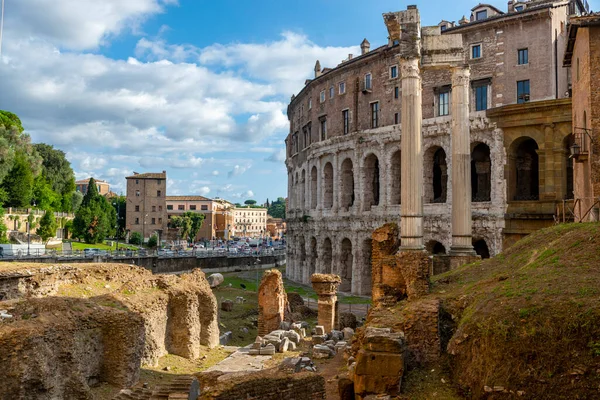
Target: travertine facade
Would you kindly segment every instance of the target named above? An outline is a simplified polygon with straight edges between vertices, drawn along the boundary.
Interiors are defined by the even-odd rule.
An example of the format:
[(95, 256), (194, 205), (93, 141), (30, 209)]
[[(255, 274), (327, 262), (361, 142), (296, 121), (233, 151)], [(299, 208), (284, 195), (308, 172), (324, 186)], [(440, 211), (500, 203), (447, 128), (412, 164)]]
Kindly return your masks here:
[[(496, 254), (514, 239), (552, 223), (556, 205), (569, 195), (569, 175), (565, 139), (569, 134), (569, 118), (553, 111), (569, 107), (567, 69), (560, 68), (557, 62), (564, 53), (567, 17), (581, 6), (580, 1), (531, 1), (510, 5), (508, 14), (483, 5), (475, 7), (470, 21), (462, 20), (460, 25), (444, 24), (420, 29), (422, 51), (415, 56), (407, 53), (407, 43), (389, 27), (389, 44), (370, 51), (367, 41), (362, 43), (362, 55), (348, 59), (334, 69), (322, 69), (317, 62), (315, 76), (289, 104), (290, 135), (286, 139), (288, 176), (288, 278), (308, 283), (312, 273), (336, 273), (343, 279), (339, 290), (367, 295), (371, 287), (371, 235), (373, 230), (389, 222), (400, 223), (400, 234), (408, 244), (414, 235), (407, 230), (405, 214), (421, 220), (423, 239), (414, 241), (415, 248), (424, 245), (432, 253), (450, 253), (451, 248), (468, 250), (470, 244), (483, 257)], [(420, 142), (414, 144), (423, 154), (414, 159), (415, 151), (402, 139), (405, 113), (418, 111), (407, 107), (407, 62), (413, 59), (419, 65), (422, 126)], [(496, 115), (509, 114), (514, 107), (526, 109), (525, 116), (532, 114), (534, 121), (520, 120), (511, 126), (518, 135), (508, 142), (499, 122), (488, 117), (489, 109), (495, 109)], [(417, 191), (422, 188), (422, 205), (411, 206), (400, 193), (404, 181)], [(423, 172), (420, 177), (401, 165), (404, 157), (414, 158), (408, 166), (422, 161)], [(453, 125), (459, 122), (466, 142), (453, 142)], [(465, 197), (470, 190), (472, 203), (453, 204), (453, 196)], [(516, 224), (508, 241), (502, 231), (507, 224)], [(458, 176), (462, 177), (461, 187), (452, 184)], [(466, 108), (458, 107), (458, 101), (467, 101)], [(452, 168), (458, 158), (461, 171)], [(504, 215), (513, 201), (512, 213)], [(411, 198), (421, 199), (416, 191)], [(412, 208), (402, 210), (400, 203)], [(416, 179), (423, 181), (413, 187)]]

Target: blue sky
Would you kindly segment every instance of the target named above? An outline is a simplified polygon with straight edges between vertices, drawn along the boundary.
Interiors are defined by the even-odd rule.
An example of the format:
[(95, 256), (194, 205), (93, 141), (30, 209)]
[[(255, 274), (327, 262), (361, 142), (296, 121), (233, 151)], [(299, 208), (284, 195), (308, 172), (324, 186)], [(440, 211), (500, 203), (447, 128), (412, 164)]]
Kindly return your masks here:
[[(386, 42), (386, 32), (381, 13), (405, 9), (408, 4), (418, 4), (424, 25), (437, 24), (441, 19), (458, 20), (477, 3), (469, 1), (405, 1), (309, 0), (304, 1), (246, 0), (6, 0), (6, 15), (2, 57), (0, 61), (0, 108), (16, 112), (35, 141), (53, 144), (66, 152), (79, 179), (91, 176), (109, 181), (117, 193), (125, 190), (125, 176), (137, 172), (168, 170), (168, 194), (219, 196), (235, 202), (253, 198), (260, 202), (288, 195), (283, 142), (289, 128), (285, 111), (290, 96), (300, 90), (305, 79), (310, 77), (316, 58), (325, 67), (335, 66), (350, 53), (359, 54), (358, 44), (366, 37), (374, 47)], [(490, 2), (503, 11), (507, 8), (504, 0)], [(592, 9), (599, 9), (598, 0), (589, 2)]]

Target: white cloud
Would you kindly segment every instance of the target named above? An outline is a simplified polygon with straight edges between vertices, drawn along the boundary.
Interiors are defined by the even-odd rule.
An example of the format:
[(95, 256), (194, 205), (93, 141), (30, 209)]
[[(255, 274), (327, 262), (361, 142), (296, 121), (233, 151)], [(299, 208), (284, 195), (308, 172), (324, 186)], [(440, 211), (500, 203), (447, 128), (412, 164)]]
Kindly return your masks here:
[(220, 174), (218, 170), (213, 170), (211, 174), (214, 176), (219, 176), (219, 174)]
[(286, 155), (285, 153), (285, 149), (283, 148), (274, 152), (264, 160), (266, 161), (278, 163), (282, 163), (285, 162)]
[(209, 194), (211, 190), (210, 189), (209, 187), (205, 186), (199, 189), (199, 193), (203, 196), (205, 196)]
[(251, 168), (251, 165), (241, 166), (236, 164), (232, 170), (228, 172), (228, 178), (230, 178), (244, 174), (247, 170)]

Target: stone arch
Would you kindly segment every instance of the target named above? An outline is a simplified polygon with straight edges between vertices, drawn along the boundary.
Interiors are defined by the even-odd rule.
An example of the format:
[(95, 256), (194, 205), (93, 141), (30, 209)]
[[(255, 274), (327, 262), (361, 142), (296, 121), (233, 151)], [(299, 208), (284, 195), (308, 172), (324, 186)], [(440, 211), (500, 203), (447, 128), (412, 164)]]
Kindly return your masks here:
[(359, 294), (363, 295), (367, 295), (371, 294), (372, 288), (372, 238), (365, 238), (362, 244), (362, 251), (361, 284), (359, 290)]
[(317, 239), (313, 236), (310, 240), (309, 262), (308, 269), (308, 278), (306, 282), (306, 283), (310, 283), (310, 278), (312, 274), (316, 273), (316, 265), (318, 260)]
[(537, 152), (539, 148), (537, 142), (531, 137), (524, 136), (517, 139), (511, 143), (510, 150), (510, 161), (509, 170), (511, 173), (509, 187), (509, 198), (516, 201), (539, 200), (539, 158)]
[(341, 278), (341, 284), (339, 290), (343, 292), (350, 292), (352, 289), (352, 274), (353, 260), (352, 243), (350, 239), (344, 238), (341, 243), (341, 248), (339, 256), (340, 264), (339, 274)]
[(306, 196), (306, 170), (302, 169), (301, 173), (300, 188), (300, 208), (303, 209), (305, 208)]
[(327, 162), (323, 169), (323, 183), (322, 187), (323, 195), (323, 209), (331, 209), (333, 205), (333, 167), (331, 163)]
[(490, 252), (487, 244), (485, 240), (483, 239), (473, 239), (473, 245), (474, 249), (479, 256), (483, 259), (490, 258)]
[(390, 187), (390, 204), (395, 205), (401, 204), (401, 150), (396, 150), (392, 155), (390, 159), (390, 172), (391, 176)]
[(341, 165), (341, 171), (340, 175), (341, 181), (341, 203), (340, 205), (342, 209), (348, 209), (354, 205), (355, 199), (355, 192), (354, 177), (353, 164), (351, 158), (346, 158)]
[(334, 271), (332, 271), (333, 254), (332, 242), (330, 238), (326, 237), (323, 242), (322, 254), (323, 260), (322, 268), (321, 272), (326, 274), (330, 274)]
[(373, 205), (374, 206), (379, 205), (380, 199), (380, 170), (379, 159), (375, 154), (371, 153), (364, 160), (363, 168), (364, 170), (363, 174), (364, 190), (363, 194), (364, 198), (363, 205), (363, 211), (369, 211)]
[(299, 208), (300, 203), (299, 182), (299, 176), (298, 172), (295, 173), (294, 188), (294, 208)]
[(424, 153), (424, 196), (427, 203), (445, 203), (447, 198), (448, 171), (445, 150), (439, 146), (432, 146)]
[(475, 143), (471, 155), (471, 177), (472, 199), (473, 202), (485, 202), (491, 200), (491, 164), (490, 149), (488, 145), (484, 143)]
[(563, 140), (563, 145), (565, 157), (564, 158), (565, 171), (563, 183), (563, 187), (565, 188), (565, 199), (574, 199), (574, 176), (573, 159), (570, 155), (571, 147), (574, 143), (575, 139), (573, 134), (568, 134)]
[(428, 252), (433, 255), (439, 255), (446, 254), (446, 249), (444, 245), (440, 242), (432, 239), (433, 240), (428, 241), (425, 247)]
[(313, 166), (311, 170), (310, 194), (311, 196), (311, 209), (316, 209), (317, 207), (317, 186), (318, 176), (317, 167)]

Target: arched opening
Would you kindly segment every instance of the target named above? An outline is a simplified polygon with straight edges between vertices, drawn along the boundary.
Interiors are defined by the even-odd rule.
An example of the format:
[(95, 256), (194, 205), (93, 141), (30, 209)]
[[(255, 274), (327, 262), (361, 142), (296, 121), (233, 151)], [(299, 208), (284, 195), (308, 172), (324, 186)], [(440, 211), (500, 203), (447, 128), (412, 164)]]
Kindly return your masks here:
[(325, 238), (323, 244), (323, 256), (322, 273), (329, 274), (333, 273), (332, 268), (332, 263), (333, 259), (332, 250), (332, 243), (330, 239), (329, 238)]
[(515, 179), (513, 183), (514, 187), (514, 192), (513, 199), (518, 201), (539, 200), (539, 160), (537, 152), (538, 146), (534, 139), (530, 138), (521, 138), (513, 143), (513, 150)]
[(446, 254), (446, 249), (444, 245), (440, 242), (435, 240), (430, 240), (425, 246), (427, 251), (432, 255), (441, 255)]
[(353, 164), (351, 159), (347, 158), (342, 162), (341, 169), (341, 203), (340, 205), (342, 209), (348, 209), (354, 205), (355, 197), (354, 179)]
[(478, 143), (473, 149), (471, 155), (471, 176), (472, 198), (472, 202), (485, 202), (491, 200), (491, 166), (490, 149), (485, 143)]
[(301, 173), (300, 190), (300, 206), (299, 204), (300, 209), (304, 209), (305, 207), (305, 203), (306, 183), (306, 171), (303, 169)]
[(372, 288), (372, 239), (368, 238), (363, 241), (362, 247), (362, 254), (363, 258), (362, 263), (361, 283), (360, 292), (361, 295), (367, 295), (371, 294)]
[(323, 174), (324, 180), (322, 189), (323, 191), (323, 207), (326, 209), (331, 209), (333, 205), (333, 168), (332, 164), (328, 162), (324, 165)]
[(316, 209), (317, 207), (317, 184), (318, 174), (316, 166), (313, 166), (312, 170), (311, 171), (311, 185), (310, 189), (311, 201), (311, 209)]
[(366, 157), (364, 164), (364, 210), (367, 211), (373, 206), (379, 205), (380, 197), (380, 171), (378, 158), (373, 154), (371, 154)]
[(316, 271), (316, 266), (318, 258), (317, 245), (317, 241), (315, 237), (311, 237), (310, 242), (310, 256), (308, 270), (308, 278), (307, 283), (310, 283), (311, 277)]
[(570, 155), (570, 150), (573, 145), (575, 140), (573, 134), (570, 134), (564, 138), (565, 169), (565, 177), (564, 181), (565, 193), (564, 199), (574, 199), (574, 178), (573, 159)]
[(390, 204), (395, 205), (401, 204), (401, 151), (399, 150), (394, 152), (391, 158), (391, 167), (390, 200)]
[(490, 257), (490, 253), (487, 244), (484, 239), (481, 239), (477, 240), (473, 240), (473, 246), (476, 253), (483, 259), (491, 258)]
[(447, 182), (448, 178), (446, 156), (444, 149), (438, 146), (432, 146), (424, 153), (424, 198), (427, 203), (442, 203), (446, 202), (447, 192)]
[(340, 261), (340, 269), (339, 273), (342, 281), (339, 290), (343, 292), (350, 292), (352, 288), (352, 268), (353, 262), (352, 245), (351, 241), (347, 238), (343, 239), (341, 244)]
[(294, 186), (294, 208), (300, 208), (300, 186), (299, 175), (297, 171), (295, 175)]

